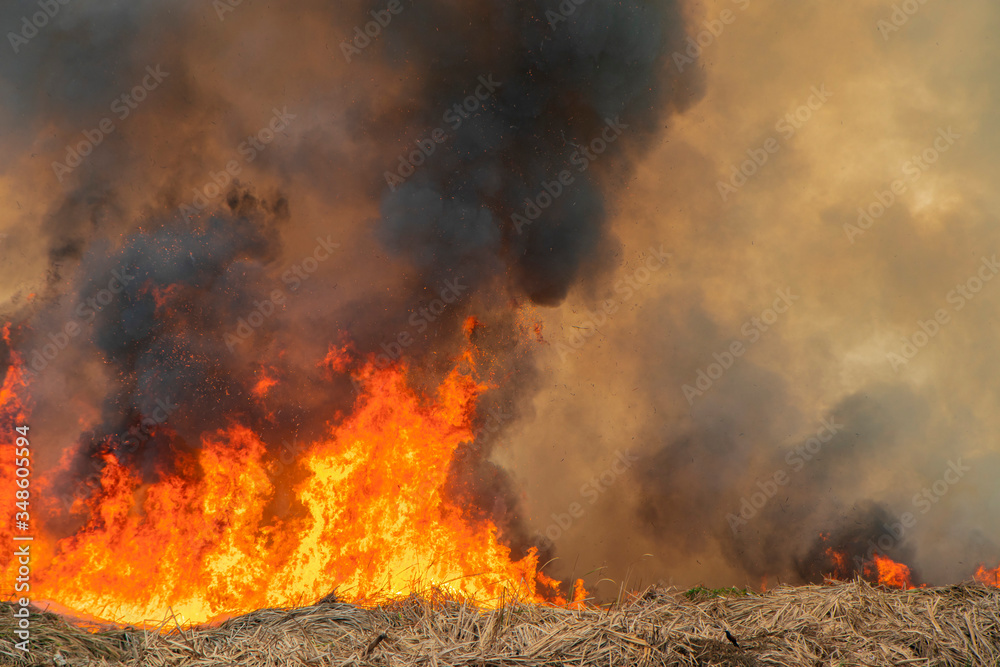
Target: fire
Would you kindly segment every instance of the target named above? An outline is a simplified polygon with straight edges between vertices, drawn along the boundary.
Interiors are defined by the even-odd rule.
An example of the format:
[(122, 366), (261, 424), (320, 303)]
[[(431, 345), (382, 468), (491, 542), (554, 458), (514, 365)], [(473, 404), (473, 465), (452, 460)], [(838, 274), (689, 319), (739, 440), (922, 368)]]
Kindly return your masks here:
[[(857, 572), (848, 555), (845, 551), (831, 547), (827, 547), (824, 553), (831, 565), (831, 571), (826, 575), (828, 579), (839, 580), (851, 580), (857, 573), (870, 582), (892, 588), (909, 589), (914, 588), (911, 571), (907, 565), (895, 562), (890, 558), (877, 553), (872, 554), (872, 560), (864, 562), (861, 572)], [(829, 537), (821, 533), (821, 540), (826, 541)]]
[(848, 563), (848, 559), (845, 553), (838, 551), (829, 546), (824, 553), (829, 558), (833, 568), (827, 576), (832, 579), (846, 579), (850, 577), (850, 567)]
[[(55, 541), (36, 533), (32, 599), (48, 599), (90, 616), (133, 624), (165, 618), (171, 610), (183, 623), (205, 622), (259, 608), (310, 603), (336, 589), (339, 598), (364, 605), (396, 596), (437, 589), (490, 606), (504, 599), (564, 602), (557, 593), (559, 583), (540, 573), (534, 548), (516, 561), (492, 522), (474, 519), (445, 493), (450, 464), (459, 446), (473, 438), (472, 423), (477, 399), (487, 386), (476, 379), (472, 354), (462, 356), (431, 398), (420, 397), (408, 384), (405, 364), (379, 368), (369, 360), (354, 375), (362, 389), (352, 413), (289, 461), (273, 455), (258, 435), (238, 424), (204, 437), (195, 453), (176, 452), (170, 472), (164, 471), (154, 483), (145, 483), (109, 450), (102, 455), (104, 466), (99, 487), (86, 502), (88, 522), (72, 536)], [(12, 368), (0, 394), (6, 435), (23, 416), (15, 407), (20, 373)], [(587, 593), (577, 581), (572, 600), (579, 604)], [(0, 561), (0, 569), (10, 575), (14, 564)], [(3, 474), (5, 498), (11, 477)], [(342, 361), (346, 351), (331, 356)]]
[(263, 398), (269, 391), (273, 387), (278, 384), (278, 380), (272, 376), (264, 375), (258, 381), (255, 385), (252, 391), (253, 395), (258, 398)]
[(877, 578), (877, 583), (889, 587), (905, 589), (909, 589), (914, 587), (912, 582), (911, 573), (909, 567), (904, 564), (898, 563), (887, 557), (876, 554), (874, 556)]
[(995, 569), (988, 569), (985, 564), (980, 564), (977, 569), (974, 576), (975, 581), (989, 586), (1000, 587), (1000, 563)]

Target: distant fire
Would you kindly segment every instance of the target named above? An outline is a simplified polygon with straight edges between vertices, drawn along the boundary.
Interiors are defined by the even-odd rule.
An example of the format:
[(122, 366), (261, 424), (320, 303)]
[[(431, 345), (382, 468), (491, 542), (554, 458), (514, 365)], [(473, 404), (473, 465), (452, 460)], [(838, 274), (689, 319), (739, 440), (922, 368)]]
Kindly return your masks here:
[(907, 589), (914, 588), (909, 567), (901, 563), (897, 563), (889, 558), (877, 554), (874, 556), (877, 581), (877, 583), (889, 587)]
[(845, 578), (849, 576), (850, 568), (847, 555), (843, 552), (835, 551), (832, 547), (827, 549), (826, 554), (833, 563), (833, 568), (829, 573), (830, 578)]
[[(834, 580), (849, 580), (859, 576), (872, 583), (892, 588), (909, 589), (914, 587), (912, 574), (910, 569), (907, 565), (896, 562), (887, 556), (873, 552), (870, 559), (852, 559), (846, 550), (833, 546), (827, 546), (823, 552), (828, 564), (825, 574), (826, 578)], [(824, 542), (828, 542), (829, 534), (821, 534), (820, 538)]]
[(993, 569), (988, 569), (986, 565), (980, 564), (974, 576), (976, 581), (983, 584), (993, 586), (1000, 587), (1000, 565)]
[[(489, 605), (504, 598), (565, 603), (558, 593), (559, 582), (542, 575), (534, 548), (516, 560), (492, 521), (474, 520), (445, 493), (451, 462), (460, 444), (473, 438), (472, 422), (478, 397), (488, 387), (477, 379), (473, 354), (466, 352), (432, 396), (421, 396), (408, 384), (405, 364), (377, 368), (372, 361), (355, 361), (353, 373), (362, 390), (351, 413), (329, 429), (328, 437), (306, 445), (285, 467), (254, 432), (240, 424), (203, 436), (200, 450), (173, 452), (173, 467), (151, 485), (119, 460), (110, 446), (100, 454), (104, 464), (98, 490), (73, 509), (87, 517), (85, 525), (72, 536), (58, 541), (36, 534), (32, 595), (34, 600), (49, 599), (88, 615), (132, 624), (164, 617), (170, 609), (185, 622), (203, 622), (259, 608), (311, 603), (335, 589), (344, 600), (370, 604), (398, 595), (438, 588)], [(0, 392), (5, 439), (26, 416), (17, 396), (25, 389), (19, 369), (12, 367)], [(350, 362), (347, 350), (334, 350), (325, 362), (333, 372), (343, 372)], [(13, 496), (9, 456), (4, 456), (2, 480), (4, 498)], [(263, 375), (253, 394), (262, 396), (279, 380)], [(15, 562), (0, 561), (6, 580), (12, 582)], [(13, 526), (3, 522), (1, 538), (8, 544)], [(578, 601), (587, 595), (579, 581), (572, 596)]]

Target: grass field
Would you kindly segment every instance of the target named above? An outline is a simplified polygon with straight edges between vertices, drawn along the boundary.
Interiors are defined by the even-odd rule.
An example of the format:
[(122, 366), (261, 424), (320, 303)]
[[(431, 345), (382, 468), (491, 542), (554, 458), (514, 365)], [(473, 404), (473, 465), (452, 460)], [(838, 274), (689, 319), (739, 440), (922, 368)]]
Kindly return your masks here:
[(371, 609), (340, 603), (325, 603), (303, 608), (259, 610), (213, 627), (180, 628), (170, 622), (148, 629), (122, 628), (83, 629), (69, 624), (55, 614), (41, 612), (31, 617), (31, 654), (14, 649), (12, 605), (0, 606), (0, 664), (35, 665), (223, 666), (347, 665), (462, 665), (519, 666), (731, 665), (846, 666), (947, 665), (1000, 666), (1000, 589), (976, 585), (889, 591), (858, 581), (820, 586), (783, 587), (761, 594), (739, 589), (649, 590), (614, 608), (571, 609), (517, 604), (485, 611), (456, 601), (410, 598)]

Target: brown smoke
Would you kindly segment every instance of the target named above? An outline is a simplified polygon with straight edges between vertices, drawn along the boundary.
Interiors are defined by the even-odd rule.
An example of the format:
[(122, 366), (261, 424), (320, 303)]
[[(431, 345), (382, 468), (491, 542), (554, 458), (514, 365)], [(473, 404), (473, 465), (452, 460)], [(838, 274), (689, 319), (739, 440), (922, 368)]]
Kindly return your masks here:
[[(8, 205), (0, 216), (5, 318), (15, 323), (14, 348), (29, 360), (73, 321), (82, 331), (36, 374), (32, 399), (47, 467), (54, 466), (69, 442), (84, 463), (102, 438), (125, 433), (165, 401), (178, 401), (170, 424), (186, 444), (231, 416), (247, 421), (272, 442), (313, 432), (355, 396), (350, 381), (321, 386), (315, 362), (346, 336), (363, 352), (390, 354), (400, 331), (414, 335), (403, 353), (433, 378), (458, 342), (462, 317), (474, 313), (486, 322), (479, 343), (493, 351), (506, 382), (481, 405), (483, 431), (455, 466), (456, 492), (472, 487), (472, 503), (499, 521), (520, 547), (541, 542), (557, 576), (622, 581), (759, 585), (764, 575), (799, 581), (816, 578), (816, 544), (823, 531), (864, 552), (909, 511), (918, 521), (886, 550), (931, 582), (958, 581), (981, 560), (1000, 558), (996, 480), (996, 285), (988, 282), (959, 309), (948, 294), (1000, 251), (993, 202), (995, 29), (1000, 12), (985, 0), (954, 6), (930, 1), (890, 32), (893, 3), (781, 7), (747, 0), (675, 1), (301, 2), (287, 10), (248, 0), (219, 13), (215, 3), (146, 1), (123, 4), (76, 0), (0, 62), (4, 132), (0, 184)], [(458, 303), (422, 328), (411, 320), (450, 284), (464, 286)], [(942, 311), (950, 316), (905, 364), (889, 359)], [(249, 397), (264, 368), (288, 380), (264, 410)], [(116, 269), (136, 276), (105, 308), (77, 311), (107, 286)], [(106, 117), (115, 127), (74, 168), (53, 168), (97, 131)], [(159, 453), (183, 444), (152, 439), (134, 455), (145, 474), (156, 475)], [(859, 218), (898, 179), (906, 185), (867, 228), (855, 233)], [(35, 5), (10, 3), (0, 10), (0, 26), (16, 31)], [(522, 318), (541, 320), (544, 345), (516, 336)], [(918, 161), (949, 128), (959, 136), (932, 163)], [(971, 469), (937, 495), (932, 488), (958, 460)], [(145, 82), (147, 91), (123, 119), (120, 98)], [(607, 148), (579, 171), (581, 151), (599, 137)], [(264, 321), (243, 337), (237, 327), (255, 311)], [(272, 316), (265, 303), (277, 290), (286, 298)], [(825, 420), (843, 427), (813, 444)], [(411, 174), (399, 166), (428, 145)], [(471, 97), (469, 116), (445, 116)], [(169, 73), (153, 87), (149, 68)], [(747, 160), (753, 175), (732, 179)], [(271, 137), (257, 149), (248, 137)], [(566, 169), (574, 181), (555, 186)]]

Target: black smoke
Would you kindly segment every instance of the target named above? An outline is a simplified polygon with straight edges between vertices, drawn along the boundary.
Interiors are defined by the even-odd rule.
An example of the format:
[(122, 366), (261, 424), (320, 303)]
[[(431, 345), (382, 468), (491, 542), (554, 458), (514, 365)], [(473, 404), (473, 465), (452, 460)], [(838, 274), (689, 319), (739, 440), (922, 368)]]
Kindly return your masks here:
[[(31, 400), (37, 420), (54, 425), (48, 465), (72, 450), (69, 486), (84, 484), (107, 454), (132, 464), (147, 481), (168, 472), (177, 453), (199, 446), (202, 435), (237, 422), (255, 429), (270, 445), (315, 436), (350, 409), (358, 388), (317, 363), (328, 349), (349, 339), (360, 356), (399, 349), (418, 381), (433, 386), (463, 340), (462, 320), (474, 313), (485, 323), (472, 334), (496, 388), (485, 396), (476, 426), (480, 431), (455, 462), (453, 492), (505, 528), (505, 537), (518, 542), (517, 491), (508, 475), (489, 459), (495, 437), (522, 416), (539, 379), (522, 325), (510, 312), (524, 301), (551, 306), (611, 265), (618, 246), (607, 225), (622, 183), (676, 113), (691, 105), (701, 89), (696, 67), (681, 75), (669, 62), (686, 35), (679, 2), (668, 0), (410, 2), (349, 67), (340, 62), (340, 44), (385, 3), (314, 0), (299, 3), (301, 14), (249, 2), (220, 17), (203, 2), (100, 3), (80, 1), (67, 5), (0, 67), (0, 86), (12, 93), (2, 117), (23, 130), (10, 140), (6, 170), (34, 149), (41, 154), (30, 166), (39, 216), (33, 229), (12, 233), (9, 245), (37, 258), (34, 278), (4, 308), (15, 329), (11, 344), (33, 372)], [(180, 213), (225, 169), (241, 141), (264, 125), (272, 108), (288, 106), (296, 117), (289, 130), (221, 187), (222, 195), (194, 220)], [(52, 168), (112, 114), (112, 103), (142, 80), (147, 67), (161, 65), (170, 75), (68, 174)], [(299, 290), (282, 277), (308, 255), (317, 236), (345, 241), (344, 258), (324, 266)], [(445, 284), (462, 285), (462, 298), (438, 317), (415, 325), (413, 317), (436, 299)], [(230, 336), (277, 291), (289, 299), (234, 345)], [(37, 9), (34, 3), (12, 3), (0, 12), (0, 22), (9, 27)], [(75, 432), (66, 407), (99, 412), (86, 432)], [(398, 180), (400, 160), (422, 147), (427, 154)], [(263, 376), (281, 380), (264, 398), (254, 389)], [(116, 275), (120, 287), (107, 302), (93, 302)], [(402, 333), (414, 341), (404, 349), (392, 346)]]
[(614, 198), (613, 172), (623, 176), (670, 114), (689, 103), (693, 77), (668, 67), (668, 55), (684, 37), (678, 3), (631, 0), (624, 2), (554, 2), (421, 3), (407, 8), (385, 54), (393, 68), (414, 68), (421, 73), (421, 84), (407, 104), (407, 127), (425, 128), (421, 134), (400, 137), (401, 161), (388, 165), (389, 190), (383, 194), (379, 234), (391, 249), (409, 258), (431, 283), (448, 274), (481, 284), (503, 274), (515, 291), (542, 305), (560, 303), (588, 264), (594, 265), (616, 248), (606, 229), (608, 200)]

